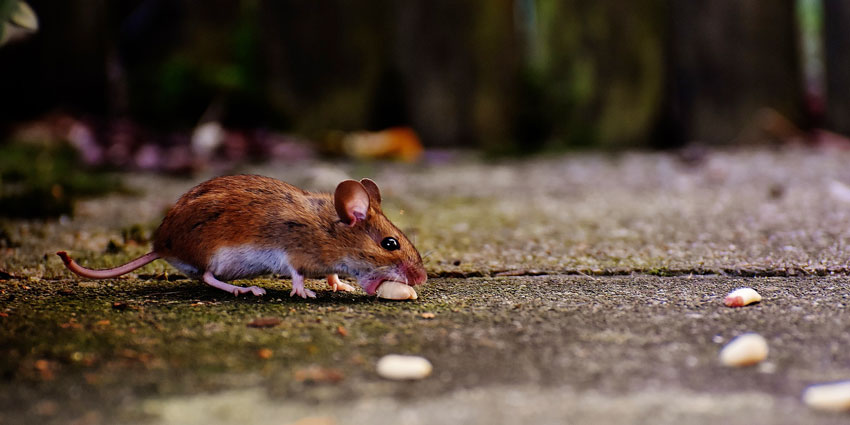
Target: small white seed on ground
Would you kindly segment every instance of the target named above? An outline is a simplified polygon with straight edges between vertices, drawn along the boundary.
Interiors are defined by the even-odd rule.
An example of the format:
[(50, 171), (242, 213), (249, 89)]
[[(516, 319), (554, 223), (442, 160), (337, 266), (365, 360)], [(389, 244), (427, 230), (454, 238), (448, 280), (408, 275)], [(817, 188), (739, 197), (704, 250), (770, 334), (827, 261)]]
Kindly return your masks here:
[(762, 299), (761, 295), (752, 288), (740, 288), (731, 292), (725, 297), (724, 302), (725, 305), (731, 307), (739, 307), (761, 301)]
[(803, 401), (810, 407), (817, 410), (832, 411), (846, 411), (850, 410), (850, 381), (843, 381), (834, 383), (813, 385), (807, 388), (803, 394)]
[(432, 365), (428, 360), (422, 357), (409, 355), (400, 355), (393, 354), (382, 357), (377, 364), (377, 371), (380, 376), (387, 379), (398, 380), (416, 380), (426, 378), (432, 371)]
[(405, 300), (409, 299), (414, 300), (418, 298), (416, 291), (412, 287), (402, 283), (393, 281), (386, 281), (378, 287), (376, 294), (380, 298), (394, 300)]
[(737, 367), (753, 365), (763, 361), (767, 356), (769, 351), (767, 341), (760, 335), (753, 333), (748, 333), (739, 336), (730, 341), (720, 352), (720, 359), (723, 365)]

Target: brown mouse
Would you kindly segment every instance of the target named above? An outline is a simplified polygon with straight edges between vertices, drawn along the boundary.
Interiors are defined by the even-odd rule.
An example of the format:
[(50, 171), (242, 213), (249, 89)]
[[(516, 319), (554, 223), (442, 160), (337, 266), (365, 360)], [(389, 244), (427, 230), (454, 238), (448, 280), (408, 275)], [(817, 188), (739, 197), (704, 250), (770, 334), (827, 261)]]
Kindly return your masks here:
[(181, 271), (210, 285), (237, 295), (249, 292), (257, 296), (265, 294), (265, 290), (256, 286), (242, 287), (231, 285), (224, 281), (271, 273), (289, 276), (293, 279), (290, 296), (315, 297), (315, 293), (304, 287), (304, 277), (325, 277), (334, 290), (350, 291), (354, 288), (340, 281), (337, 274), (342, 273), (353, 277), (368, 294), (373, 295), (384, 281), (394, 281), (413, 286), (425, 283), (427, 276), (420, 255), (403, 233), (386, 218), (381, 209), (381, 196), (378, 186), (371, 180), (347, 180), (340, 183), (333, 194), (308, 192), (276, 179), (254, 175), (234, 175), (215, 178), (200, 184), (183, 195), (169, 211), (154, 235), (153, 251), (119, 267), (105, 270), (91, 270), (78, 265), (64, 251), (57, 253), (72, 272), (88, 278), (112, 278), (130, 272), (161, 257)]

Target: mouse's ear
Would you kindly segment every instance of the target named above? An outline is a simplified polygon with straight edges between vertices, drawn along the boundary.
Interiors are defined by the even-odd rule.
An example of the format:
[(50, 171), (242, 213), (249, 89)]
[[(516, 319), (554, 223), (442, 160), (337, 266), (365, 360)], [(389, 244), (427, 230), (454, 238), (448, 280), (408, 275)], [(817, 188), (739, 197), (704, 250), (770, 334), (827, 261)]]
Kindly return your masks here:
[(360, 182), (366, 190), (369, 196), (371, 201), (378, 205), (372, 205), (374, 206), (380, 206), (381, 202), (381, 196), (380, 191), (376, 183), (370, 179), (365, 178), (360, 180)]
[(365, 187), (359, 182), (352, 180), (347, 180), (340, 183), (335, 190), (334, 199), (335, 208), (340, 219), (344, 223), (353, 226), (360, 221), (365, 221), (369, 210), (370, 200), (369, 195)]

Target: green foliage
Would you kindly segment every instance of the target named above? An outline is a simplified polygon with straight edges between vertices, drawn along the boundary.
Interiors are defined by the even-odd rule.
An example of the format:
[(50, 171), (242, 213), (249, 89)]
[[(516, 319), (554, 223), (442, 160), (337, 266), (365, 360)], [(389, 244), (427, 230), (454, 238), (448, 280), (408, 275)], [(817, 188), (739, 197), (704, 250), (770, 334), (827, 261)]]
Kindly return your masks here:
[(38, 30), (38, 19), (34, 12), (26, 2), (15, 0), (0, 0), (0, 46), (13, 40), (22, 38)]
[(12, 13), (18, 5), (19, 1), (17, 0), (0, 0), (0, 21), (4, 22), (10, 17)]
[(126, 191), (117, 177), (101, 172), (86, 170), (79, 166), (76, 152), (70, 146), (48, 147), (26, 144), (0, 144), (0, 215), (9, 217), (28, 218), (55, 217), (64, 214), (71, 214), (73, 210), (73, 201), (79, 197), (93, 196), (115, 191)]

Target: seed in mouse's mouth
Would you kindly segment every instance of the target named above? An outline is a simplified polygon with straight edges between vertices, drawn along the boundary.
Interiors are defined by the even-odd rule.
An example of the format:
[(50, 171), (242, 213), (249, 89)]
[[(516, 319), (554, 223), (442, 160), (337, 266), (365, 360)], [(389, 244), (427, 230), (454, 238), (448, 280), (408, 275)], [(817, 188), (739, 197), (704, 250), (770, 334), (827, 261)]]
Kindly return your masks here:
[(416, 291), (412, 287), (400, 282), (388, 280), (380, 284), (377, 289), (376, 294), (379, 298), (395, 300), (405, 300), (410, 299), (414, 300), (418, 298)]
[(366, 285), (363, 286), (366, 292), (371, 295), (375, 295), (378, 288), (386, 282), (390, 281), (393, 279), (385, 278), (377, 278), (373, 279), (367, 280)]

